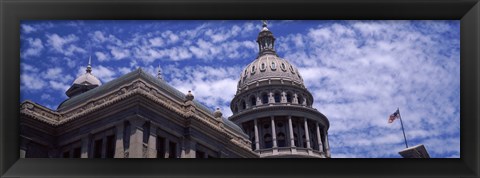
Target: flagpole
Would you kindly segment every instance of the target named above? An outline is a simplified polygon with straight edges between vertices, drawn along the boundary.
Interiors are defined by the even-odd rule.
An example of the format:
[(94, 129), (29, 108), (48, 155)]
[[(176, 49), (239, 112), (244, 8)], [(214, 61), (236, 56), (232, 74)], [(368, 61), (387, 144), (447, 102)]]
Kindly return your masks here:
[(398, 111), (400, 121), (401, 123), (403, 134), (406, 147), (407, 149), (408, 147), (408, 146), (406, 137), (403, 125), (403, 122), (401, 116), (399, 109), (398, 107), (397, 109), (399, 112)]

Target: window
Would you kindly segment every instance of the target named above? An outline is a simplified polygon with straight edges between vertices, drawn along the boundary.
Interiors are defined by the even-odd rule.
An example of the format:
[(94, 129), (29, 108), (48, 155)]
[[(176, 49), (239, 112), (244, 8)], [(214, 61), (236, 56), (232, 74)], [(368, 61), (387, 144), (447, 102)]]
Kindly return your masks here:
[(269, 134), (265, 134), (264, 136), (264, 140), (265, 148), (272, 148), (272, 136)]
[(251, 106), (255, 106), (256, 104), (256, 100), (255, 96), (253, 96), (250, 98), (251, 104)]
[(254, 74), (255, 72), (255, 68), (254, 64), (251, 68), (251, 74)]
[(292, 65), (291, 64), (289, 68), (292, 74), (295, 74), (295, 72)]
[(277, 141), (278, 147), (284, 147), (286, 146), (285, 141), (285, 135), (283, 133), (279, 133), (278, 135), (277, 133)]
[(279, 103), (281, 98), (280, 93), (275, 93), (274, 95), (275, 103)]
[(73, 158), (81, 158), (81, 147), (76, 147), (75, 149), (74, 147), (73, 154)]
[(270, 128), (270, 125), (269, 124), (265, 124), (263, 125), (264, 129), (266, 129)]
[(246, 102), (242, 100), (241, 106), (242, 104), (242, 109), (246, 109)]
[(292, 101), (292, 97), (290, 93), (287, 93), (286, 98), (288, 103), (291, 103)]
[(269, 98), (267, 94), (265, 92), (262, 96), (262, 104), (267, 104), (268, 102), (268, 98)]
[(157, 137), (157, 158), (165, 158), (165, 138), (161, 137)]
[(174, 142), (169, 142), (169, 158), (176, 158), (176, 153), (177, 155), (176, 150), (176, 143)]
[(195, 154), (195, 158), (205, 158), (205, 152), (198, 150), (196, 150)]
[(284, 126), (282, 122), (277, 122), (277, 127), (282, 128)]
[(260, 70), (263, 71), (265, 71), (266, 67), (265, 63), (262, 63), (261, 66)]
[(276, 70), (276, 66), (275, 62), (272, 62), (271, 64), (271, 68), (272, 70)]
[(107, 140), (106, 153), (106, 158), (114, 158), (115, 150), (115, 136), (113, 135), (109, 135), (111, 136), (107, 136)]
[(282, 61), (281, 65), (281, 69), (284, 71), (286, 71), (286, 67), (284, 63)]
[(69, 158), (70, 156), (70, 152), (69, 151), (65, 151), (65, 153), (64, 151), (62, 157), (65, 158)]
[(92, 157), (97, 158), (102, 158), (102, 149), (103, 145), (102, 142), (103, 144), (103, 139), (98, 139), (100, 140), (96, 140), (94, 143), (94, 156)]
[(303, 104), (303, 97), (302, 96), (298, 96), (298, 102), (299, 104)]

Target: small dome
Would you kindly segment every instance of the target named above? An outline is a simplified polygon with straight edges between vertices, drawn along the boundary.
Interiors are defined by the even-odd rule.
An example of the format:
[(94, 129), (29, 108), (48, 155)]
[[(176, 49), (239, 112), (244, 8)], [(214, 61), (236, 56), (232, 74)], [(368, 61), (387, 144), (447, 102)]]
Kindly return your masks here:
[(217, 108), (215, 112), (213, 113), (215, 118), (219, 118), (222, 117), (223, 114), (222, 113), (220, 110), (220, 108)]
[(270, 54), (267, 54), (260, 56), (246, 67), (242, 72), (240, 80), (238, 84), (238, 88), (242, 88), (250, 83), (262, 80), (266, 80), (274, 78), (277, 79), (289, 80), (297, 83), (303, 86), (303, 80), (298, 71), (296, 67), (291, 64), (286, 60), (281, 58), (276, 55)]
[(91, 73), (87, 72), (78, 77), (73, 83), (73, 84), (86, 85), (96, 85), (100, 86), (101, 84), (100, 80), (93, 75)]

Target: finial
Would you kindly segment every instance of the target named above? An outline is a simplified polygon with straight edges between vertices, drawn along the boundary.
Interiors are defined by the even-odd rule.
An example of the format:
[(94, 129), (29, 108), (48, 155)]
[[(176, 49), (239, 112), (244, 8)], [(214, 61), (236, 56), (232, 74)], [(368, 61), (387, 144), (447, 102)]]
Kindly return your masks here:
[(261, 26), (263, 27), (262, 30), (263, 31), (268, 31), (267, 24), (267, 20), (262, 20), (263, 25)]
[(214, 113), (214, 117), (217, 118), (221, 118), (223, 114), (222, 113), (220, 110), (221, 109), (217, 107), (215, 112)]
[(186, 94), (185, 98), (187, 101), (191, 101), (195, 98), (194, 97), (190, 90), (189, 89), (187, 96)]
[(157, 75), (158, 80), (159, 79), (163, 79), (161, 72), (161, 68), (159, 64), (158, 68)]
[(91, 57), (90, 55), (89, 60), (86, 71), (87, 73), (91, 73), (92, 69), (91, 68)]

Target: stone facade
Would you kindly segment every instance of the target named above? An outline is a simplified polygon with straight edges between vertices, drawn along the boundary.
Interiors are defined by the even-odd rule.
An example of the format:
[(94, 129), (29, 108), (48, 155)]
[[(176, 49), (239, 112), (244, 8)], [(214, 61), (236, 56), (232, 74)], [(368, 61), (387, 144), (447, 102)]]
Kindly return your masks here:
[(185, 95), (171, 87), (164, 81), (151, 76), (139, 69), (106, 84), (70, 98), (62, 103), (55, 112), (31, 101), (26, 101), (21, 104), (21, 156), (28, 158), (42, 157), (57, 158), (67, 157), (90, 158), (194, 158), (198, 157), (207, 158), (255, 158), (259, 155), (250, 150), (250, 142), (247, 136), (236, 126), (225, 118), (215, 117), (213, 113), (194, 100), (192, 94)]

